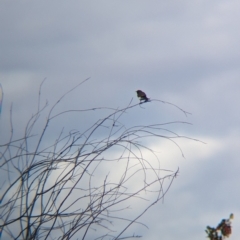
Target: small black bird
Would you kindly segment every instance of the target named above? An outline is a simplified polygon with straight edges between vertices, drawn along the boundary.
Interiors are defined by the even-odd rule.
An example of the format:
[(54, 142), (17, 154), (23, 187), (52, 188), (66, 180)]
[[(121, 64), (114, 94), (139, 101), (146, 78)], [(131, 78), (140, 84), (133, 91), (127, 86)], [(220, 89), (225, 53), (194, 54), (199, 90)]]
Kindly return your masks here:
[(139, 97), (140, 101), (144, 100), (145, 102), (149, 100), (149, 98), (147, 98), (146, 94), (142, 91), (140, 90), (135, 91), (137, 92), (137, 96)]

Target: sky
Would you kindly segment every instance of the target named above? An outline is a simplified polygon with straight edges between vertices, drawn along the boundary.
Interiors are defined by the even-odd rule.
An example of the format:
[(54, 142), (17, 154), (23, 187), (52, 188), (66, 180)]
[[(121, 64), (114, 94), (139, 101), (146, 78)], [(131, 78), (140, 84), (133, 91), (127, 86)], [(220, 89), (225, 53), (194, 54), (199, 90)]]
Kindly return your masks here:
[[(13, 123), (15, 127), (14, 135), (21, 136), (27, 121), (36, 110), (39, 87), (42, 81), (46, 79), (42, 87), (42, 105), (47, 99), (50, 106), (65, 93), (84, 80), (89, 78), (62, 101), (61, 107), (57, 108), (56, 112), (72, 109), (84, 109), (97, 107), (116, 108), (126, 107), (130, 102), (139, 103), (135, 91), (140, 89), (147, 93), (148, 98), (170, 102), (191, 113), (186, 116), (176, 107), (156, 101), (152, 101), (127, 113), (123, 120), (127, 126), (177, 121), (188, 122), (192, 125), (184, 124), (174, 125), (172, 129), (181, 135), (200, 140), (179, 139), (178, 143), (184, 154), (184, 158), (177, 148), (168, 142), (149, 142), (152, 148), (160, 149), (161, 166), (167, 169), (176, 170), (179, 166), (180, 172), (164, 199), (153, 207), (140, 220), (148, 224), (149, 230), (141, 227), (131, 230), (149, 240), (162, 239), (172, 240), (179, 239), (206, 239), (205, 229), (207, 225), (216, 226), (222, 218), (227, 218), (230, 213), (234, 213), (232, 240), (240, 239), (240, 193), (239, 189), (240, 175), (240, 114), (239, 110), (240, 98), (240, 32), (239, 28), (240, 16), (240, 2), (235, 0), (226, 1), (222, 0), (171, 1), (141, 0), (119, 1), (64, 1), (60, 0), (46, 1), (2, 1), (0, 4), (0, 81), (4, 94), (0, 122), (0, 143), (5, 142), (10, 132), (9, 122), (10, 106), (13, 106)], [(100, 113), (89, 113), (80, 118), (64, 119), (61, 123), (68, 129), (83, 129), (109, 112), (104, 110)], [(53, 126), (53, 133), (57, 133), (60, 128)]]

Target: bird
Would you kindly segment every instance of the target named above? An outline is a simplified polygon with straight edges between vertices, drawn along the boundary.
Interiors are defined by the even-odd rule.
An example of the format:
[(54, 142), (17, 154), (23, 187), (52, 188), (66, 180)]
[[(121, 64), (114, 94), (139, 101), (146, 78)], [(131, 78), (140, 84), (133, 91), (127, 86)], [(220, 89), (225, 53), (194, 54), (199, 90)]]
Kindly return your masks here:
[(137, 92), (137, 97), (140, 99), (140, 103), (143, 99), (146, 103), (149, 99), (146, 94), (142, 91), (140, 90), (135, 91)]

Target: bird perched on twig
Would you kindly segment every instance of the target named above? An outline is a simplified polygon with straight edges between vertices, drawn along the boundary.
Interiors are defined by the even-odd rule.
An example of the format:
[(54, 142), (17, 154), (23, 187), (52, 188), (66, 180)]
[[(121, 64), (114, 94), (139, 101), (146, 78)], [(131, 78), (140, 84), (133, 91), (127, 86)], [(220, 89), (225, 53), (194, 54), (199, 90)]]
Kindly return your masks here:
[(135, 91), (137, 92), (137, 95), (140, 100), (140, 102), (143, 101), (147, 102), (148, 100), (149, 102), (149, 99), (143, 91), (139, 90)]

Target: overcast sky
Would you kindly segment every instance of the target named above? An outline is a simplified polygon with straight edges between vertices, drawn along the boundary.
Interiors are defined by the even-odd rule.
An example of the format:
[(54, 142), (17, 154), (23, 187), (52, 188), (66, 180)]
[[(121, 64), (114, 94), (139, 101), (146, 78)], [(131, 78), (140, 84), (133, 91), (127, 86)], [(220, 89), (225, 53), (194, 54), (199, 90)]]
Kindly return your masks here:
[[(133, 99), (134, 104), (138, 102), (135, 91), (139, 89), (144, 90), (150, 98), (167, 101), (175, 104), (192, 114), (186, 117), (182, 112), (172, 106), (153, 101), (129, 114), (129, 125), (146, 124), (170, 121), (187, 121), (193, 125), (179, 125), (174, 128), (178, 133), (201, 140), (207, 144), (183, 140), (179, 142), (185, 157), (176, 149), (166, 143), (161, 146), (161, 163), (165, 168), (175, 170), (179, 167), (181, 172), (163, 201), (153, 207), (141, 220), (147, 223), (149, 229), (133, 229), (137, 235), (138, 231), (148, 240), (162, 239), (173, 240), (179, 239), (192, 240), (201, 240), (206, 238), (205, 229), (206, 225), (215, 226), (221, 219), (234, 212), (232, 240), (238, 240), (240, 235), (240, 113), (239, 109), (240, 105), (240, 2), (235, 0), (157, 1), (152, 0), (108, 1), (64, 1), (60, 0), (48, 1), (0, 1), (0, 82), (4, 92), (4, 96), (0, 124), (0, 142), (4, 142), (9, 130), (9, 113), (12, 102), (14, 123), (17, 127), (16, 134), (20, 134), (23, 127), (36, 108), (39, 85), (46, 78), (42, 91), (42, 97), (53, 104), (61, 95), (85, 79), (91, 77), (67, 98), (63, 102), (61, 110), (97, 107), (125, 107)], [(81, 121), (81, 129), (92, 121), (92, 116), (86, 115)], [(71, 126), (77, 127), (79, 123), (71, 121)], [(70, 122), (63, 122), (70, 128)], [(153, 147), (159, 143), (152, 142)]]

